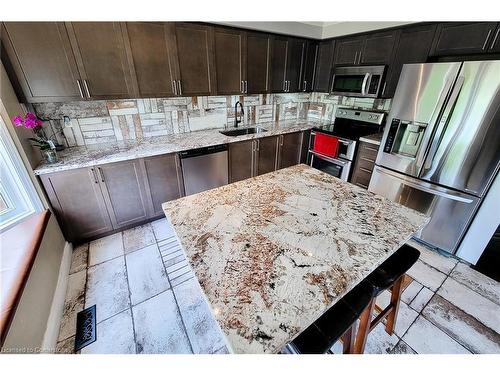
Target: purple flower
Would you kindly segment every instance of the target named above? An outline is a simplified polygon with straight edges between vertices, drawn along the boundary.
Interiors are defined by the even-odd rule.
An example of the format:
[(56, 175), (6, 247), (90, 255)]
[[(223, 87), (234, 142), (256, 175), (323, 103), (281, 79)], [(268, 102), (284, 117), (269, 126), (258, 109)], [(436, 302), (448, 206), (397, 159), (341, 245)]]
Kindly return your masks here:
[(13, 122), (15, 126), (22, 126), (24, 124), (23, 120), (21, 116), (16, 116), (13, 118)]

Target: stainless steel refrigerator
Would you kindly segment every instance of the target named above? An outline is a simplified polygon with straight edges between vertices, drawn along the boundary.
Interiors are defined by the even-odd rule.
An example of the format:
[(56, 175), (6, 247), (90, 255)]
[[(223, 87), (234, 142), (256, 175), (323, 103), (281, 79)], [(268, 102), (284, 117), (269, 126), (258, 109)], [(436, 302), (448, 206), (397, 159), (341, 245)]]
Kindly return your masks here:
[(431, 216), (431, 221), (416, 238), (431, 245), (451, 253), (455, 252), (475, 213), (499, 169), (500, 163), (500, 61), (470, 61), (460, 62), (404, 65), (395, 94), (369, 186), (369, 190)]

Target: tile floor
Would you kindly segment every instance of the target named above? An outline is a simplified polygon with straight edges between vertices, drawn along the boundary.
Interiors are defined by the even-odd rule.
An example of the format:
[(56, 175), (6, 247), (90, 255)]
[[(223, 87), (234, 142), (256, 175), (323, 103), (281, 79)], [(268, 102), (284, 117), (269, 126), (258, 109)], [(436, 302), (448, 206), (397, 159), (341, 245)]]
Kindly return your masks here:
[[(172, 228), (164, 218), (157, 221), (81, 245), (74, 250), (64, 311), (56, 351), (60, 353), (73, 353), (76, 314), (85, 307), (97, 304), (97, 341), (82, 349), (81, 354), (94, 353), (228, 353), (224, 338)], [(402, 296), (401, 306), (394, 334), (389, 336), (381, 324), (370, 333), (365, 352), (374, 354), (459, 353), (500, 353), (500, 284), (473, 270), (466, 264), (452, 257), (446, 257), (412, 242), (421, 252), (421, 257), (408, 273), (411, 279)], [(389, 302), (389, 293), (385, 292), (379, 296), (377, 303), (383, 307)], [(341, 351), (339, 342), (332, 349), (337, 353)]]

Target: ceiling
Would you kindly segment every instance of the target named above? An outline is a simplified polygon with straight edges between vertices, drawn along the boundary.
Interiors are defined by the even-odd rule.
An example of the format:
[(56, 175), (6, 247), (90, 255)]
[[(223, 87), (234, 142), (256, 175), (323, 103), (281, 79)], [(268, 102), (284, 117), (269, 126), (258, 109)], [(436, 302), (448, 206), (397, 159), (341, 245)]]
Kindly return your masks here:
[(398, 26), (411, 23), (411, 22), (358, 22), (326, 22), (322, 21), (314, 22), (279, 22), (216, 22), (225, 25), (275, 33), (311, 38), (322, 39), (335, 37), (357, 33)]

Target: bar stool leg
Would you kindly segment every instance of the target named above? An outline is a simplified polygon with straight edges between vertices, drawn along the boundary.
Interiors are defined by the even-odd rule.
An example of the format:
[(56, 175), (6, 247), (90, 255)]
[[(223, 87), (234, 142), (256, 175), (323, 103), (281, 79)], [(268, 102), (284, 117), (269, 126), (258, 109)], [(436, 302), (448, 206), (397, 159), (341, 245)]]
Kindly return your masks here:
[(343, 350), (343, 354), (353, 354), (354, 352), (355, 334), (354, 323), (344, 334), (342, 337)]
[(403, 275), (397, 279), (393, 285), (391, 292), (391, 299), (390, 303), (392, 307), (392, 311), (388, 314), (385, 329), (388, 334), (391, 335), (393, 334), (398, 314), (401, 296), (403, 288), (404, 275)]
[(373, 312), (375, 304), (375, 298), (373, 298), (369, 304), (365, 309), (361, 315), (360, 318), (359, 326), (354, 348), (354, 354), (363, 354), (366, 343), (368, 334), (370, 331)]

